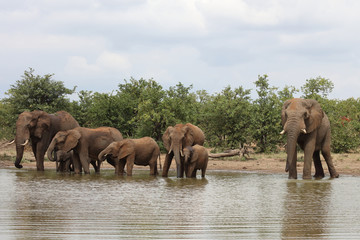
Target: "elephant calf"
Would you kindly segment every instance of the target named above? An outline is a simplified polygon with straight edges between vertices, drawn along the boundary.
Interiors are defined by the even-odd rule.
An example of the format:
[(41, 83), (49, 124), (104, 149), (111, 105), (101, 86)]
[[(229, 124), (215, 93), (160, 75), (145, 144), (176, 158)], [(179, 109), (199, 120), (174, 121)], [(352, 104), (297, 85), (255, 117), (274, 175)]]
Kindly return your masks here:
[(56, 151), (56, 171), (59, 172), (68, 172), (73, 171), (73, 151), (67, 152), (59, 150), (60, 151)]
[(201, 170), (202, 174), (201, 173), (202, 178), (204, 178), (208, 162), (208, 153), (205, 147), (204, 147), (200, 145), (193, 145), (195, 146), (190, 146), (183, 149), (185, 160), (184, 159), (186, 177), (190, 177), (195, 178), (196, 176), (196, 172), (198, 169)]
[(107, 160), (111, 165), (115, 166), (115, 174), (122, 175), (124, 172), (125, 163), (126, 163), (127, 175), (130, 176), (132, 175), (132, 171), (134, 164), (139, 165), (145, 166), (150, 165), (150, 175), (157, 175), (157, 160), (160, 156), (160, 150), (158, 144), (152, 138), (148, 137), (144, 137), (139, 139), (126, 139), (118, 141), (112, 143), (102, 151), (101, 151), (97, 158), (101, 161)]

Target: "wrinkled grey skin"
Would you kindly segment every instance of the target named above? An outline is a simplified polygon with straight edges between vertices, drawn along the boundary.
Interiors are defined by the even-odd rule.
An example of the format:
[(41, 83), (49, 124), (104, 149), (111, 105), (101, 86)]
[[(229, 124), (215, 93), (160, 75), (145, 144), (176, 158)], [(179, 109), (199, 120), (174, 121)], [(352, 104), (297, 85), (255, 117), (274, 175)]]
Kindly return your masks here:
[(68, 113), (64, 111), (60, 111), (53, 114), (49, 114), (43, 111), (36, 110), (31, 112), (24, 112), (20, 114), (17, 120), (16, 125), (16, 134), (15, 138), (16, 150), (16, 159), (14, 164), (18, 168), (22, 168), (21, 161), (23, 157), (24, 149), (25, 145), (30, 141), (32, 146), (32, 148), (36, 161), (36, 166), (38, 171), (44, 171), (44, 156), (49, 145), (52, 139), (58, 131), (66, 130), (74, 128), (79, 126), (78, 122)]
[(178, 124), (173, 127), (172, 126), (168, 127), (162, 137), (163, 142), (167, 152), (165, 159), (164, 164), (162, 175), (163, 177), (167, 177), (168, 173), (173, 157), (175, 157), (177, 173), (177, 178), (182, 178), (184, 174), (184, 158), (183, 149), (189, 146), (192, 146), (196, 144), (203, 145), (205, 140), (205, 136), (202, 130), (193, 124), (188, 123), (186, 124)]
[(285, 170), (289, 172), (289, 179), (297, 179), (297, 173), (296, 163), (297, 159), (297, 143), (304, 151), (304, 160), (303, 179), (312, 179), (311, 172), (312, 159), (313, 159), (315, 168), (315, 178), (323, 178), (325, 175), (320, 159), (320, 150), (328, 166), (331, 178), (336, 178), (340, 176), (336, 171), (332, 161), (332, 158), (330, 153), (331, 135), (330, 123), (326, 115), (317, 101), (312, 99), (303, 99), (295, 98), (286, 101), (283, 106), (281, 114), (283, 129), (282, 134), (287, 134), (287, 145), (286, 149), (287, 153), (286, 169)]
[(193, 145), (195, 146), (191, 146), (184, 148), (183, 152), (184, 152), (185, 173), (187, 178), (196, 178), (196, 174), (197, 170), (201, 170), (201, 175), (203, 179), (205, 176), (206, 170), (208, 163), (208, 152), (205, 147), (198, 145)]

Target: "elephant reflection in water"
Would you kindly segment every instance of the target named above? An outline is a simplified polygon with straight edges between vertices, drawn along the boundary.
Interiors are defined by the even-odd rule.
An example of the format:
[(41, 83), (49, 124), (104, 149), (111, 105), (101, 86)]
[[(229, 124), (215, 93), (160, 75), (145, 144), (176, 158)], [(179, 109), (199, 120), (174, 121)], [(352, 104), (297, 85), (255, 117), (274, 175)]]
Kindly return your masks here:
[(328, 224), (326, 223), (327, 218), (326, 216), (329, 210), (328, 207), (330, 206), (329, 202), (331, 197), (331, 182), (303, 182), (289, 181), (287, 184), (287, 193), (284, 199), (284, 213), (282, 227), (282, 239), (296, 238), (299, 239), (309, 238), (314, 239), (318, 239), (322, 238), (328, 234), (327, 229)]

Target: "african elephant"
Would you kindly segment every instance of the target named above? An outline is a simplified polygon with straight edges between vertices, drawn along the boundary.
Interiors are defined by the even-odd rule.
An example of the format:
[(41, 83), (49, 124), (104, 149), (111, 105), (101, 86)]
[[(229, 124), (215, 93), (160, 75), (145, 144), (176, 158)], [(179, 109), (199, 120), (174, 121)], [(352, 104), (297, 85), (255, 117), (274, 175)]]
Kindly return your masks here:
[[(73, 157), (74, 173), (81, 173), (81, 167), (83, 168), (85, 173), (88, 174), (90, 173), (89, 166), (90, 162), (94, 167), (96, 172), (100, 172), (100, 163), (98, 159), (98, 154), (104, 149), (111, 143), (115, 141), (119, 141), (123, 139), (122, 135), (117, 129), (109, 127), (102, 127), (94, 129), (86, 128), (82, 127), (78, 127), (73, 129), (65, 131), (61, 131), (56, 134), (51, 142), (47, 153), (49, 160), (54, 161), (52, 154), (54, 150), (61, 150), (67, 152), (73, 150)], [(96, 167), (96, 162), (99, 164)]]
[(58, 172), (69, 172), (73, 171), (73, 151), (67, 152), (59, 150), (55, 152), (56, 170)]
[(165, 159), (164, 166), (162, 174), (163, 177), (167, 177), (168, 173), (173, 157), (175, 156), (176, 165), (177, 169), (177, 177), (182, 178), (184, 174), (184, 162), (183, 164), (184, 158), (183, 149), (189, 146), (192, 146), (196, 144), (203, 145), (205, 140), (204, 132), (198, 127), (189, 123), (184, 124), (176, 124), (173, 128), (172, 126), (168, 127), (162, 137), (163, 142), (167, 152)]
[(122, 175), (124, 172), (125, 163), (126, 165), (126, 171), (128, 176), (132, 176), (132, 171), (134, 164), (139, 165), (145, 166), (150, 165), (150, 175), (157, 175), (157, 159), (160, 158), (160, 149), (156, 141), (149, 137), (144, 137), (139, 139), (126, 139), (112, 143), (107, 147), (97, 156), (100, 161), (107, 159), (109, 163), (114, 163), (111, 165), (115, 165), (115, 174)]
[(16, 150), (16, 159), (14, 164), (18, 168), (22, 168), (22, 165), (20, 163), (22, 159), (24, 151), (24, 147), (30, 140), (32, 145), (32, 150), (34, 154), (36, 161), (37, 171), (44, 171), (44, 156), (49, 145), (52, 139), (58, 131), (72, 129), (79, 126), (78, 122), (68, 113), (64, 111), (59, 111), (54, 114), (49, 114), (43, 111), (36, 110), (31, 112), (26, 111), (20, 114), (16, 122), (16, 134), (15, 138)]
[(186, 177), (189, 177), (196, 178), (196, 173), (198, 169), (201, 170), (201, 174), (202, 178), (204, 178), (208, 162), (208, 153), (205, 147), (204, 147), (200, 145), (196, 145), (192, 146), (189, 146), (183, 149), (184, 154), (184, 158), (185, 168)]
[(312, 99), (303, 99), (295, 98), (286, 101), (283, 105), (281, 114), (283, 129), (282, 134), (287, 133), (287, 145), (286, 149), (287, 153), (286, 172), (289, 171), (289, 179), (297, 179), (297, 173), (296, 165), (297, 155), (297, 142), (304, 151), (304, 158), (303, 179), (311, 179), (311, 172), (312, 158), (313, 158), (315, 169), (315, 178), (323, 178), (325, 175), (320, 159), (320, 150), (328, 166), (331, 178), (336, 178), (340, 176), (335, 169), (330, 152), (331, 134), (330, 123), (326, 115), (317, 101)]

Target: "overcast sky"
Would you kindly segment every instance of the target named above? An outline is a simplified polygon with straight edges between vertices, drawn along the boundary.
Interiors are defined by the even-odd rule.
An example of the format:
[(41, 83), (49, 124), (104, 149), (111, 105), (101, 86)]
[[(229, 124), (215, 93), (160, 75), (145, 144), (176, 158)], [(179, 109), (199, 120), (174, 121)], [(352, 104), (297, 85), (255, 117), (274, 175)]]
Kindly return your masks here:
[(71, 88), (76, 85), (78, 90), (88, 90), (100, 92), (110, 92), (126, 79), (152, 78), (166, 89), (181, 82), (187, 86), (192, 84), (194, 90), (205, 89), (210, 93), (219, 92), (229, 85), (234, 88), (241, 86), (256, 92), (254, 83), (259, 75), (268, 74), (270, 85), (282, 88), (287, 84), (299, 88), (305, 84), (306, 79), (322, 76), (331, 80), (335, 86), (330, 98), (343, 99), (360, 96), (360, 1), (356, 0), (175, 0), (53, 0), (12, 0), (0, 2), (0, 98), (6, 97), (5, 93), (31, 66), (39, 76), (53, 72), (55, 80), (64, 82), (66, 87)]

